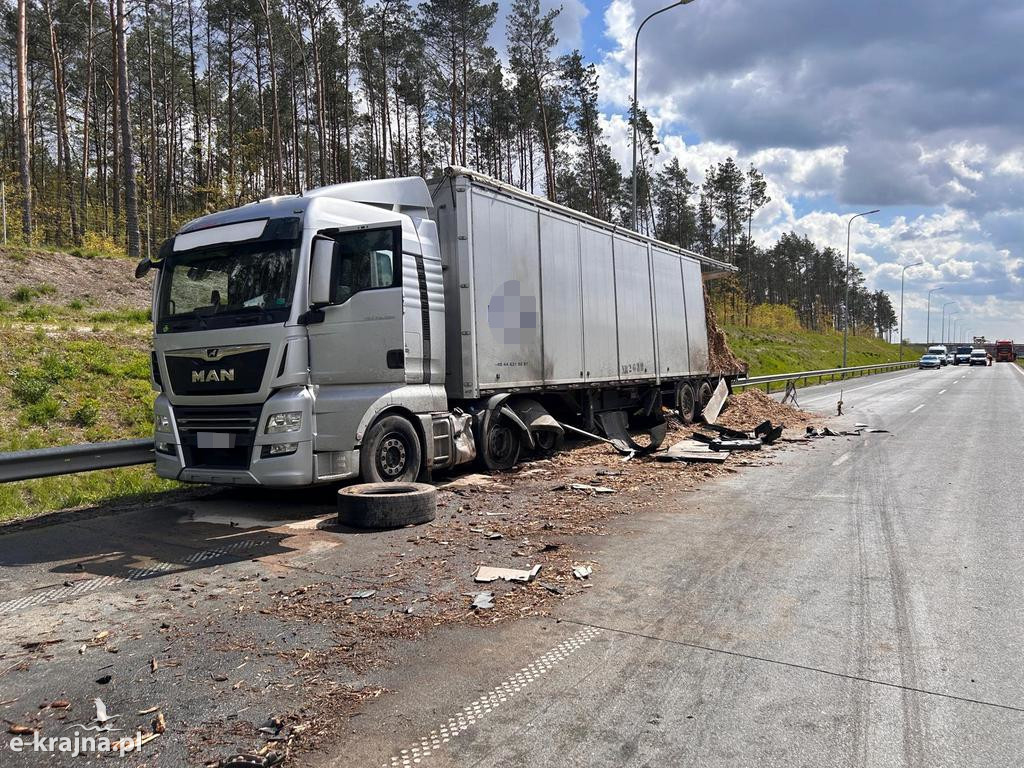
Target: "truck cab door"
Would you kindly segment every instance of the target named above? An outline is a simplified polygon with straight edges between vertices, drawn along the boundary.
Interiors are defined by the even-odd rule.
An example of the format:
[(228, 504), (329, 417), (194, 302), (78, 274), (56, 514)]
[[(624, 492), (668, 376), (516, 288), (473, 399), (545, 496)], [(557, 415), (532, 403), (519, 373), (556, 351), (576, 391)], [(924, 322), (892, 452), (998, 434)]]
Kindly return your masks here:
[(318, 294), (327, 302), (319, 302), (311, 313), (308, 328), (310, 373), (312, 383), (321, 385), (378, 384), (404, 381), (404, 360), (402, 310), (401, 227), (396, 226), (342, 231), (329, 230), (318, 234), (314, 241), (314, 251), (318, 240), (328, 239), (334, 243), (329, 271), (312, 269), (311, 281), (326, 281), (328, 285), (311, 286), (311, 295)]

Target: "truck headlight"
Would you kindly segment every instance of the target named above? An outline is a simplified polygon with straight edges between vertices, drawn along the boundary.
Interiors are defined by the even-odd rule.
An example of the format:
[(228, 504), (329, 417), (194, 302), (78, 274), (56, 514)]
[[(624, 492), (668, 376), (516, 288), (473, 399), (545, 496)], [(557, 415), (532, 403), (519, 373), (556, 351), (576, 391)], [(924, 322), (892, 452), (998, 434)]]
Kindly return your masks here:
[(286, 412), (269, 415), (265, 430), (265, 434), (292, 432), (300, 430), (302, 425), (302, 412)]
[(160, 432), (171, 432), (171, 424), (169, 416), (161, 414), (157, 414), (155, 417), (155, 431)]

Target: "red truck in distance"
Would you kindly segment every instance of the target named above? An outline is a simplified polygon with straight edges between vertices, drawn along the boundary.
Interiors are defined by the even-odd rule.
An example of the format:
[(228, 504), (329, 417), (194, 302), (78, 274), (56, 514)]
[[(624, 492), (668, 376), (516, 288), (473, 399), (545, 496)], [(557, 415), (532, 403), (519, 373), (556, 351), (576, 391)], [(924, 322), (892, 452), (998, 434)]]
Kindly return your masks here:
[(995, 354), (994, 356), (995, 362), (1015, 362), (1016, 358), (1015, 347), (1012, 340), (996, 341), (995, 348)]

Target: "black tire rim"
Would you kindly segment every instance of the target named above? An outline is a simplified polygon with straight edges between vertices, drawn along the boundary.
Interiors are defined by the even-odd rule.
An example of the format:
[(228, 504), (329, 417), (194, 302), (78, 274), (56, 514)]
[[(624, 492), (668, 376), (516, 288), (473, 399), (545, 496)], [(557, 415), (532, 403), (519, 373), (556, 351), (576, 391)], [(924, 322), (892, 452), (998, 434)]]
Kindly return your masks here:
[(405, 436), (397, 432), (389, 432), (381, 438), (375, 457), (376, 468), (380, 476), (388, 480), (393, 480), (402, 476), (406, 471), (410, 449)]
[(487, 449), (492, 462), (496, 465), (503, 466), (513, 461), (517, 445), (515, 436), (511, 429), (506, 424), (499, 422), (491, 425), (488, 431), (487, 440)]

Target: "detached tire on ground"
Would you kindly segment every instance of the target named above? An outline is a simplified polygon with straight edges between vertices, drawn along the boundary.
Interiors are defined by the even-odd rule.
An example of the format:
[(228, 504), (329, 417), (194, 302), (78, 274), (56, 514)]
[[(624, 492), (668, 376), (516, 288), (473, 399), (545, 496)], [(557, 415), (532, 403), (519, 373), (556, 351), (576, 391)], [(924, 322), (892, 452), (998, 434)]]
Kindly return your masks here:
[(369, 529), (388, 529), (429, 522), (435, 519), (437, 489), (431, 485), (405, 482), (389, 482), (385, 483), (368, 483), (344, 487), (338, 491), (338, 523), (346, 526)]

